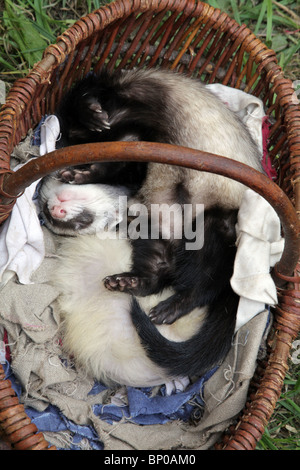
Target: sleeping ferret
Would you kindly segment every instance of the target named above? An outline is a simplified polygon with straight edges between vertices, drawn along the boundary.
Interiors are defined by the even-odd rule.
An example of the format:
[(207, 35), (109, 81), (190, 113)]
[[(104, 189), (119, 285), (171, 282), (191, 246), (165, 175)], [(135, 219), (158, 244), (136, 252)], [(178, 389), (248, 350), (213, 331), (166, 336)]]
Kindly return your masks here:
[[(104, 70), (97, 75), (91, 74), (78, 83), (67, 93), (57, 111), (62, 133), (61, 145), (71, 145), (89, 142), (98, 142), (122, 140), (135, 140), (167, 143), (184, 146), (214, 153), (242, 162), (262, 172), (260, 152), (249, 131), (238, 115), (231, 110), (199, 81), (171, 71), (152, 69), (137, 69), (119, 72), (109, 72)], [(192, 205), (195, 217), (202, 210), (198, 205), (204, 205), (205, 209), (216, 207), (232, 210), (238, 208), (245, 188), (242, 184), (222, 176), (165, 164), (130, 162), (99, 162), (79, 167), (67, 168), (58, 172), (58, 177), (63, 181), (78, 184), (95, 183), (123, 185), (131, 189), (134, 195), (129, 202), (129, 207), (135, 202), (143, 204), (149, 212), (154, 205), (165, 204), (170, 207), (176, 204), (181, 208), (175, 216), (174, 226), (180, 223), (184, 206)], [(143, 282), (143, 277), (147, 276), (147, 271), (143, 273), (140, 268), (140, 259), (135, 257), (134, 251), (131, 272), (117, 273), (107, 284), (108, 288), (130, 293), (136, 295), (149, 295), (157, 291), (157, 282)], [(165, 245), (141, 239), (139, 244), (145, 244), (154, 256), (159, 248), (162, 259), (165, 249)], [(159, 231), (163, 234), (170, 230), (163, 217)], [(177, 317), (173, 314), (170, 318), (166, 313), (162, 321), (172, 321)], [(149, 271), (153, 265), (149, 256), (149, 264), (145, 267)], [(161, 316), (155, 316), (152, 320), (157, 323), (161, 320)], [(174, 243), (174, 232), (171, 226), (170, 238)], [(188, 296), (180, 302), (189, 304)], [(122, 278), (122, 283), (116, 282), (116, 278)]]
[(61, 182), (54, 175), (49, 175), (42, 179), (39, 185), (38, 192), (38, 201), (41, 219), (50, 230), (57, 234), (73, 236), (77, 234), (102, 234), (107, 231), (112, 231), (122, 221), (126, 214), (127, 210), (127, 197), (130, 193), (127, 187), (104, 185), (73, 185)]
[[(136, 69), (132, 70), (111, 72), (104, 70), (98, 74), (90, 74), (78, 83), (66, 94), (57, 110), (57, 115), (60, 122), (62, 137), (59, 143), (62, 146), (91, 142), (131, 140), (158, 142), (184, 146), (217, 154), (242, 162), (262, 172), (260, 152), (248, 129), (239, 116), (230, 109), (198, 80), (171, 71), (154, 69)], [(239, 207), (244, 187), (239, 183), (222, 176), (165, 164), (129, 162), (101, 162), (79, 167), (65, 169), (60, 172), (61, 179), (75, 183), (99, 183), (132, 186), (138, 191), (136, 195), (137, 200), (149, 208), (151, 204), (162, 203), (172, 204), (180, 201), (181, 203), (204, 204), (206, 208), (217, 205), (229, 208)]]
[[(99, 240), (96, 236), (86, 235), (68, 238), (62, 241), (60, 253), (60, 262), (54, 274), (53, 282), (62, 293), (58, 299), (62, 317), (62, 341), (64, 350), (73, 356), (75, 364), (85, 369), (88, 375), (107, 385), (119, 384), (137, 387), (143, 387), (167, 384), (173, 380), (181, 380), (189, 374), (185, 373), (181, 376), (169, 374), (167, 370), (150, 359), (142, 345), (135, 327), (131, 321), (132, 297), (128, 294), (117, 292), (111, 292), (104, 287), (103, 280), (113, 269), (129, 269), (131, 258), (131, 247), (127, 239), (108, 239)], [(162, 325), (158, 327), (161, 334), (173, 341), (184, 341), (189, 338), (199, 329), (206, 311), (206, 307), (195, 310), (185, 317), (170, 325)], [(166, 289), (162, 294), (135, 299), (143, 310), (143, 315), (159, 302), (171, 294)]]
[[(169, 240), (148, 240), (111, 238), (101, 239), (102, 213), (99, 200), (104, 199), (106, 211), (114, 210), (114, 205), (108, 205), (112, 192), (108, 194), (106, 185), (68, 185), (48, 177), (39, 187), (42, 212), (47, 215), (46, 224), (54, 232), (74, 236), (63, 241), (60, 253), (60, 264), (53, 280), (63, 292), (59, 300), (64, 317), (65, 325), (64, 346), (91, 375), (103, 381), (110, 380), (133, 386), (143, 386), (164, 383), (179, 377), (201, 375), (222, 360), (230, 347), (234, 331), (238, 298), (232, 291), (229, 281), (232, 274), (235, 251), (235, 231), (236, 211), (217, 208), (212, 208), (204, 212), (204, 246), (196, 251), (185, 251), (186, 238), (174, 243)], [(118, 271), (129, 272), (134, 257), (139, 259), (141, 271), (147, 273), (148, 279), (158, 284), (154, 295), (137, 295), (125, 290), (121, 280), (110, 274)], [(89, 225), (79, 226), (81, 216), (85, 218), (85, 210), (91, 214)], [(118, 283), (120, 292), (114, 290), (114, 282)], [(112, 221), (115, 216), (108, 215), (107, 220)], [(147, 272), (150, 263), (154, 269)], [(160, 326), (153, 325), (153, 318)], [(83, 233), (91, 235), (75, 237)], [(77, 220), (73, 225), (72, 216)], [(63, 218), (59, 211), (63, 208)], [(142, 279), (147, 285), (147, 277)], [(120, 213), (118, 221), (124, 216)]]

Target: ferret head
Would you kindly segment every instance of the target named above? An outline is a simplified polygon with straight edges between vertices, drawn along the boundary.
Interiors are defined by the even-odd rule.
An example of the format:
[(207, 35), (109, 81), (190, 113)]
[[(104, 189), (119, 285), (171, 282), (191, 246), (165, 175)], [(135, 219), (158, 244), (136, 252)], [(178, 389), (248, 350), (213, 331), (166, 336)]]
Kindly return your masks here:
[(58, 234), (75, 236), (78, 233), (92, 233), (93, 231), (92, 226), (95, 219), (94, 214), (87, 210), (83, 210), (76, 216), (72, 216), (72, 206), (67, 207), (65, 204), (49, 204), (45, 202), (42, 207), (41, 216), (46, 226), (52, 231)]
[(79, 234), (98, 234), (109, 231), (116, 227), (122, 219), (122, 214), (119, 209), (125, 207), (119, 202), (119, 196), (126, 195), (125, 190), (104, 185), (97, 184), (75, 185), (63, 183), (52, 177), (46, 177), (41, 183), (39, 190), (39, 198), (40, 216), (45, 225), (56, 234), (75, 236)]

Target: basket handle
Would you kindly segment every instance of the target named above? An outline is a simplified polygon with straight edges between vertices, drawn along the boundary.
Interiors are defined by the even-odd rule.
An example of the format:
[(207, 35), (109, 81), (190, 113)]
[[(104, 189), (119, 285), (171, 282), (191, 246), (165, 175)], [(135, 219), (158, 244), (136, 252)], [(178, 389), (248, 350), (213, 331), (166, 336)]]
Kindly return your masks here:
[(59, 149), (44, 156), (32, 160), (15, 172), (5, 175), (3, 183), (2, 194), (4, 194), (3, 205), (8, 204), (21, 193), (34, 181), (50, 173), (68, 166), (80, 165), (98, 161), (123, 161), (154, 162), (181, 166), (205, 172), (209, 172), (228, 177), (241, 183), (255, 191), (267, 200), (277, 213), (281, 221), (285, 239), (285, 247), (281, 258), (273, 270), (273, 274), (277, 286), (281, 286), (285, 283), (293, 280), (293, 274), (299, 258), (299, 246), (300, 228), (295, 209), (286, 194), (268, 177), (246, 165), (228, 158), (202, 151), (168, 144), (141, 142), (118, 142), (90, 143)]

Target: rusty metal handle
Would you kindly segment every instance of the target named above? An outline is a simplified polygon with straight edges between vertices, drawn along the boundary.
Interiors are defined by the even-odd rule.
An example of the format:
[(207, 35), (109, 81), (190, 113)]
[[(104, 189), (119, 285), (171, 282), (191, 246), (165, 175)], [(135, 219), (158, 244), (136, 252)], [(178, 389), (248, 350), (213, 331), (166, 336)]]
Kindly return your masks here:
[(299, 256), (299, 244), (300, 228), (295, 209), (287, 196), (274, 182), (264, 175), (250, 167), (239, 162), (217, 155), (184, 147), (167, 144), (140, 142), (104, 142), (79, 145), (60, 149), (38, 158), (31, 160), (16, 172), (5, 175), (2, 189), (7, 199), (16, 197), (31, 183), (47, 174), (67, 166), (79, 165), (99, 161), (126, 161), (153, 162), (181, 166), (205, 172), (209, 172), (228, 177), (241, 183), (254, 190), (268, 201), (280, 218), (285, 239), (285, 245), (283, 254), (274, 271), (277, 285), (282, 285), (282, 281), (291, 281)]

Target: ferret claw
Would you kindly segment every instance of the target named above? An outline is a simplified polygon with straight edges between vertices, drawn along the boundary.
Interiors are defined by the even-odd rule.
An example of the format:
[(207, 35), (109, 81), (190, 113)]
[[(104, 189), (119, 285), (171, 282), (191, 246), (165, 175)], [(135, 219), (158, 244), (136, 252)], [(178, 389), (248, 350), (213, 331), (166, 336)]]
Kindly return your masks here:
[(113, 276), (109, 276), (105, 277), (103, 281), (106, 288), (111, 291), (130, 292), (132, 288), (133, 289), (137, 287), (138, 283), (138, 278), (133, 276), (119, 275), (111, 275)]
[(190, 383), (190, 381), (188, 377), (180, 377), (176, 379), (166, 383), (165, 385), (166, 389), (166, 395), (169, 396), (174, 393), (183, 392), (187, 387)]

